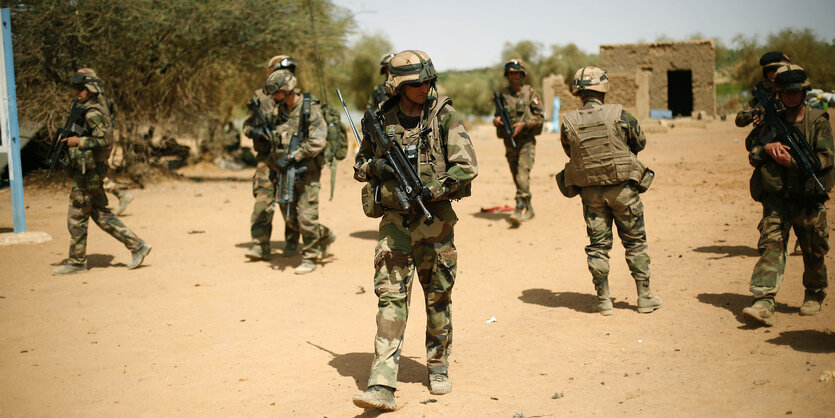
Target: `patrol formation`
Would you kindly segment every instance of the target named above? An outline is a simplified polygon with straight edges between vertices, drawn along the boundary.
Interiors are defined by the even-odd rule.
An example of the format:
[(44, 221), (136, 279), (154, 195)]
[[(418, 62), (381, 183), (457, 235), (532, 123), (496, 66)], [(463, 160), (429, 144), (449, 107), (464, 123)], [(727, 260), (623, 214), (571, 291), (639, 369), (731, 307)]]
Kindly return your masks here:
[[(429, 55), (417, 49), (382, 55), (379, 74), (385, 78), (369, 95), (353, 166), (353, 179), (363, 184), (360, 203), (366, 216), (380, 219), (377, 243), (372, 256), (374, 293), (378, 297), (373, 358), (367, 389), (352, 397), (357, 407), (394, 410), (399, 366), (414, 279), (420, 284), (426, 308), (426, 363), (430, 394), (441, 395), (451, 393), (450, 360), (453, 332), (451, 305), (459, 258), (453, 238), (457, 217), (452, 202), (470, 197), (479, 171), (475, 147), (451, 98), (438, 94), (438, 74)], [(804, 266), (803, 285), (806, 289), (799, 315), (819, 315), (828, 285), (825, 257), (829, 248), (826, 200), (834, 183), (835, 148), (827, 112), (805, 106), (804, 98), (811, 85), (805, 70), (780, 52), (769, 52), (760, 59), (764, 80), (755, 88), (754, 97), (736, 117), (737, 127), (753, 126), (745, 142), (753, 172), (750, 181), (751, 197), (763, 206), (758, 249), (760, 257), (749, 280), (753, 301), (740, 315), (755, 325), (772, 326), (775, 322), (775, 297), (783, 281), (790, 230), (794, 230)], [(294, 274), (315, 272), (338, 236), (319, 219), (322, 168), (330, 167), (332, 194), (336, 161), (346, 157), (347, 135), (338, 113), (322, 99), (300, 89), (295, 74), (297, 61), (281, 54), (268, 61), (265, 81), (248, 104), (250, 112), (242, 132), (252, 140), (257, 162), (252, 181), (253, 209), (250, 219), (250, 245), (244, 256), (254, 262), (270, 259), (274, 212), (280, 210), (284, 223), (284, 256), (302, 255)], [(637, 120), (619, 104), (605, 102), (610, 86), (606, 70), (588, 65), (577, 70), (570, 88), (583, 107), (561, 115), (560, 142), (569, 160), (556, 177), (557, 188), (567, 199), (580, 195), (589, 243), (584, 249), (600, 315), (614, 314), (609, 287), (609, 252), (613, 245), (613, 223), (624, 246), (626, 262), (636, 285), (638, 313), (650, 313), (662, 307), (662, 300), (650, 291), (651, 269), (641, 194), (649, 189), (655, 173), (637, 158), (648, 142)], [(86, 273), (86, 239), (89, 219), (125, 245), (132, 254), (127, 269), (139, 268), (152, 249), (116, 217), (133, 198), (106, 178), (114, 121), (101, 81), (92, 69), (81, 68), (70, 79), (76, 96), (71, 113), (76, 128), (61, 130), (55, 143), (64, 149), (60, 159), (73, 179), (67, 219), (71, 240), (68, 261), (52, 273), (60, 275)], [(494, 93), (496, 136), (503, 141), (515, 192), (515, 206), (508, 220), (514, 229), (535, 218), (529, 179), (535, 162), (536, 138), (542, 131), (545, 116), (540, 96), (526, 81), (527, 69), (520, 59), (509, 59), (503, 69), (508, 85)], [(110, 210), (105, 190), (115, 193), (120, 202), (116, 214)]]

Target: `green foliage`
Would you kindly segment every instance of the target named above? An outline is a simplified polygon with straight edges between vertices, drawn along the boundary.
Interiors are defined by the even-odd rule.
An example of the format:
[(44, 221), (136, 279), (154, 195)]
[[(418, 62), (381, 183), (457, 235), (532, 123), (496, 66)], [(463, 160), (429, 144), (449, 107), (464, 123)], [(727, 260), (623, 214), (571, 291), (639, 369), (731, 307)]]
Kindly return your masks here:
[[(18, 93), (22, 118), (48, 121), (51, 127), (61, 122), (73, 93), (67, 81), (77, 68), (92, 67), (103, 80), (107, 94), (116, 100), (123, 126), (174, 121), (181, 130), (189, 132), (208, 121), (218, 124), (227, 121), (264, 81), (266, 62), (272, 56), (283, 53), (292, 56), (300, 63), (297, 74), (303, 86), (318, 87), (308, 0), (286, 0), (279, 3), (266, 0), (116, 0), (104, 2), (93, 0), (36, 0), (11, 5), (13, 36)], [(354, 23), (351, 15), (328, 0), (313, 0), (320, 56), (327, 57), (325, 79), (331, 79), (342, 58), (346, 35)]]
[(736, 37), (738, 66), (734, 73), (735, 77), (739, 82), (752, 86), (762, 80), (762, 70), (759, 64), (759, 59), (766, 51), (780, 51), (784, 53), (791, 59), (792, 63), (802, 66), (807, 72), (813, 88), (818, 88), (828, 91), (835, 90), (835, 75), (830, 71), (835, 65), (835, 41), (827, 42), (820, 38), (813, 30), (807, 28), (802, 30), (786, 29), (768, 35), (765, 44), (761, 44), (753, 37), (748, 38), (741, 36)]
[(352, 104), (359, 109), (364, 109), (375, 86), (381, 83), (386, 79), (380, 73), (380, 61), (382, 56), (393, 51), (393, 46), (383, 34), (363, 34), (350, 49), (349, 55), (350, 59), (347, 65), (347, 71), (340, 80), (339, 85), (347, 102)]

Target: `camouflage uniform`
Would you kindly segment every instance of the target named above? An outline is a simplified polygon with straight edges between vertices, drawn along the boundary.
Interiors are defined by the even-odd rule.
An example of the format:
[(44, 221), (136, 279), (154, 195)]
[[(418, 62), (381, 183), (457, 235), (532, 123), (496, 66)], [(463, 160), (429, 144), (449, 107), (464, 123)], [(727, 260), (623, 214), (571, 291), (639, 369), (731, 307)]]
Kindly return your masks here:
[[(806, 178), (794, 163), (791, 168), (782, 167), (766, 153), (763, 144), (769, 129), (763, 129), (760, 135), (761, 141), (753, 146), (749, 154), (749, 160), (755, 170), (752, 180), (752, 193), (763, 205), (763, 217), (758, 226), (760, 233), (758, 248), (760, 257), (752, 273), (750, 289), (754, 296), (755, 302), (763, 305), (773, 313), (774, 309), (774, 299), (781, 285), (785, 269), (787, 244), (790, 230), (794, 229), (800, 243), (804, 265), (803, 283), (808, 296), (825, 297), (828, 282), (824, 257), (830, 249), (826, 208), (824, 203), (828, 198), (828, 194), (818, 191), (811, 178)], [(807, 108), (804, 120), (794, 124), (801, 132), (817, 154), (821, 162), (821, 169), (816, 173), (828, 191), (835, 181), (832, 170), (835, 151), (828, 114), (821, 110)]]
[[(565, 177), (567, 185), (580, 187), (585, 221), (590, 242), (586, 248), (588, 267), (594, 281), (606, 279), (609, 273), (609, 252), (613, 245), (612, 222), (617, 226), (619, 236), (625, 248), (625, 257), (633, 278), (637, 281), (644, 281), (650, 278), (650, 261), (644, 224), (644, 210), (637, 185), (645, 168), (636, 158), (637, 153), (645, 148), (646, 139), (636, 119), (625, 110), (621, 110), (611, 123), (611, 128), (616, 130), (615, 136), (628, 148), (628, 156), (622, 156), (624, 164), (615, 164), (619, 167), (628, 167), (628, 172), (614, 176), (591, 172), (578, 166), (573, 170), (569, 170), (579, 157), (578, 144), (572, 139), (570, 117), (580, 111), (569, 112), (562, 117), (561, 140), (564, 151), (572, 160), (567, 164)], [(592, 109), (615, 105), (605, 105), (599, 100), (592, 98), (587, 101), (581, 110)]]
[[(303, 243), (302, 259), (311, 263), (323, 256), (324, 243), (332, 237), (332, 231), (320, 223), (318, 219), (321, 170), (325, 163), (323, 152), (326, 144), (327, 128), (318, 100), (311, 97), (308, 134), (293, 155), (296, 167), (305, 167), (306, 171), (297, 178), (294, 188), (293, 200), (290, 204), (290, 217), (285, 219), (285, 235), (297, 239), (300, 235)], [(303, 101), (301, 94), (291, 108), (287, 109), (280, 105), (281, 110), (287, 117), (287, 121), (275, 129), (274, 138), (284, 144), (285, 149), (289, 145), (291, 137), (297, 132), (299, 126)], [(286, 217), (287, 204), (280, 206), (281, 214)]]
[(517, 136), (513, 138), (516, 144), (515, 148), (510, 138), (507, 138), (503, 127), (497, 127), (497, 136), (504, 139), (506, 156), (516, 188), (516, 200), (527, 200), (531, 199), (530, 186), (530, 173), (534, 164), (536, 140), (535, 136), (541, 132), (544, 118), (544, 113), (541, 99), (533, 88), (524, 84), (518, 93), (514, 93), (510, 87), (503, 88), (500, 93), (503, 99), (512, 123), (525, 122), (525, 126)]
[(370, 96), (366, 108), (368, 110), (376, 110), (379, 106), (379, 105), (390, 97), (391, 97), (387, 92), (384, 84), (380, 84), (375, 87)]
[[(269, 256), (272, 224), (276, 203), (276, 186), (273, 180), (275, 173), (273, 164), (283, 153), (278, 151), (275, 146), (262, 138), (253, 138), (253, 147), (257, 153), (256, 158), (256, 168), (254, 173), (252, 189), (255, 201), (251, 218), (251, 230), (252, 246), (261, 246), (264, 256)], [(276, 126), (286, 121), (286, 115), (281, 114), (271, 97), (267, 96), (259, 89), (254, 93), (259, 100), (262, 113), (268, 121)], [(299, 241), (298, 226), (285, 224), (285, 241), (289, 246), (297, 245)], [(244, 124), (244, 132), (248, 132), (253, 126), (254, 120), (248, 119)]]
[(71, 238), (68, 264), (79, 266), (86, 264), (86, 248), (88, 225), (90, 217), (103, 230), (121, 242), (132, 252), (137, 252), (144, 242), (139, 238), (110, 211), (103, 184), (107, 169), (107, 160), (110, 150), (108, 139), (111, 129), (109, 108), (102, 95), (98, 94), (90, 98), (84, 105), (86, 109), (83, 136), (79, 136), (79, 146), (68, 148), (65, 161), (73, 180), (67, 219), (67, 223)]
[[(469, 196), (471, 183), (478, 173), (474, 148), (460, 117), (451, 106), (451, 101), (444, 97), (429, 99), (425, 108), (433, 111), (423, 113), (422, 117), (410, 117), (399, 112), (398, 95), (385, 102), (381, 107), (383, 130), (388, 131), (391, 125), (404, 148), (415, 147), (420, 151), (418, 172), (422, 182), (431, 191), (432, 199), (426, 206), (435, 218), (429, 226), (425, 225), (422, 213), (415, 209), (408, 211), (386, 206), (379, 227), (379, 240), (375, 250), (375, 292), (378, 297), (377, 330), (375, 341), (375, 354), (368, 386), (381, 385), (396, 388), (399, 362), (408, 312), (412, 282), (416, 274), (424, 293), (427, 317), (426, 341), (427, 363), (430, 374), (447, 374), (450, 348), (452, 342), (451, 293), (455, 280), (457, 264), (457, 254), (453, 239), (454, 226), (458, 219), (449, 200)], [(376, 179), (369, 171), (369, 163), (372, 158), (381, 156), (371, 149), (370, 140), (364, 140), (355, 161), (355, 177), (358, 181), (375, 183)], [(422, 137), (416, 134), (425, 126), (431, 129)]]

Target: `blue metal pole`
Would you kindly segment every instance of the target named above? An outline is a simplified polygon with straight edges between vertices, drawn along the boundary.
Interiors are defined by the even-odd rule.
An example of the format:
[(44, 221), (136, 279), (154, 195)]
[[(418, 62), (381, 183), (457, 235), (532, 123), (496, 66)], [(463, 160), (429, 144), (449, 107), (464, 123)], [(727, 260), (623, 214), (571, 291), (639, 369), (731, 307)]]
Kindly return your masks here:
[(14, 233), (26, 232), (24, 197), (23, 192), (23, 183), (20, 154), (20, 145), (15, 83), (12, 44), (10, 10), (4, 7), (0, 12), (2, 19), (2, 41), (4, 45), (6, 94), (6, 105), (8, 109), (8, 126), (4, 127), (8, 129), (9, 137), (11, 141), (9, 151), (9, 175), (12, 203)]

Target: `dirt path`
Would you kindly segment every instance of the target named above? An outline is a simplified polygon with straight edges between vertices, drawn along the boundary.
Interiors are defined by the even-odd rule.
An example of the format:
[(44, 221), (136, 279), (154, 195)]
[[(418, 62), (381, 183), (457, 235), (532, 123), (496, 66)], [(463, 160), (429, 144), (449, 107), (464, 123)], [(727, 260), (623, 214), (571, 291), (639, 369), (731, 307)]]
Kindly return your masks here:
[[(755, 261), (760, 207), (747, 196), (749, 171), (742, 141), (746, 132), (729, 122), (711, 122), (706, 129), (682, 127), (649, 136), (649, 146), (640, 158), (657, 172), (657, 179), (644, 198), (655, 293), (663, 298), (664, 308), (648, 316), (635, 313), (635, 285), (629, 276), (618, 239), (612, 254), (611, 294), (616, 298), (614, 316), (603, 317), (593, 311), (595, 298), (582, 247), (587, 243), (579, 198), (566, 199), (556, 190), (552, 177), (566, 162), (555, 133), (540, 137), (532, 186), (538, 218), (516, 230), (507, 229), (506, 214), (480, 214), (479, 208), (512, 203), (513, 189), (501, 146), (487, 126), (472, 130), (480, 165), (473, 196), (456, 204), (459, 272), (454, 295), (453, 393), (441, 397), (428, 394), (423, 344), (425, 316), (417, 287), (404, 347), (397, 399), (402, 408), (391, 416), (507, 417), (636, 415), (647, 416), (829, 416), (835, 404), (835, 382), (819, 382), (820, 373), (835, 370), (835, 307), (827, 300), (822, 316), (800, 317), (802, 260), (791, 256), (778, 302), (777, 325), (769, 329), (747, 327), (738, 316), (749, 303), (748, 282)], [(249, 171), (227, 172), (204, 166), (184, 168), (182, 180), (164, 182), (131, 192), (137, 197), (122, 220), (154, 247), (143, 268), (128, 272), (129, 252), (94, 226), (89, 237), (89, 273), (59, 278), (49, 274), (67, 253), (66, 208), (68, 191), (25, 190), (27, 229), (47, 232), (55, 238), (46, 244), (0, 247), (0, 414), (6, 416), (267, 416), (343, 417), (363, 414), (349, 399), (366, 385), (372, 356), (376, 304), (371, 278), (377, 221), (363, 217), (359, 202), (360, 185), (350, 179), (350, 164), (342, 162), (334, 201), (327, 202), (328, 185), (323, 186), (321, 220), (340, 234), (327, 264), (309, 276), (293, 276), (292, 269), (301, 260), (274, 255), (272, 262), (245, 262), (252, 198)], [(10, 232), (12, 224), (9, 190), (0, 190), (0, 232)], [(274, 235), (274, 250), (284, 246), (279, 232)]]

